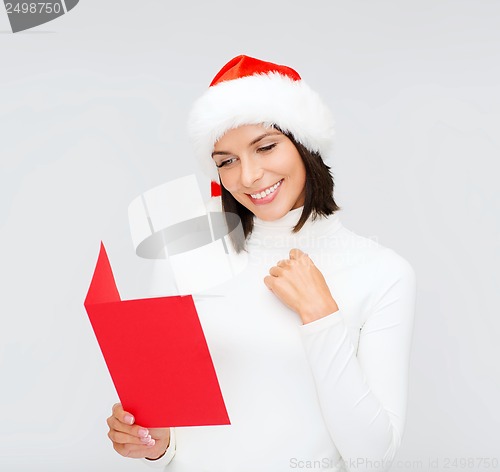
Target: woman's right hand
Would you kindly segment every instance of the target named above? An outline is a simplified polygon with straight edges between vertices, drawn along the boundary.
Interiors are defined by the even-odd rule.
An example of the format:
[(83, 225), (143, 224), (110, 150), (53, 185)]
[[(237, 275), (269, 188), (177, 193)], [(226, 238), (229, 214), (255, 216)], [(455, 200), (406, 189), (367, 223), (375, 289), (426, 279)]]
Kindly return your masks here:
[(134, 424), (135, 420), (133, 415), (123, 410), (121, 403), (116, 403), (112, 409), (112, 415), (106, 420), (109, 427), (108, 436), (113, 443), (114, 450), (124, 457), (154, 459), (158, 458), (164, 454), (170, 442), (170, 428), (154, 428), (149, 429)]

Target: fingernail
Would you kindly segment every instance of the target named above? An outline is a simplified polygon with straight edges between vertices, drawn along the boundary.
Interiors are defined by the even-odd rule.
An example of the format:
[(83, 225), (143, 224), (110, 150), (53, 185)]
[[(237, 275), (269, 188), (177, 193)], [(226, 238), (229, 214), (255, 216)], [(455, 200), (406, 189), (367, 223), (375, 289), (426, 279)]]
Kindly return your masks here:
[(127, 414), (124, 418), (125, 422), (129, 424), (133, 424), (134, 420), (133, 416)]
[(141, 442), (146, 443), (144, 444), (148, 444), (151, 440), (152, 439), (150, 435), (147, 436), (142, 438), (141, 437)]
[(155, 445), (155, 440), (153, 439), (151, 439), (149, 443), (146, 445), (149, 447), (151, 447)]
[(143, 438), (147, 437), (149, 435), (149, 431), (146, 429), (139, 429), (138, 431), (138, 435)]

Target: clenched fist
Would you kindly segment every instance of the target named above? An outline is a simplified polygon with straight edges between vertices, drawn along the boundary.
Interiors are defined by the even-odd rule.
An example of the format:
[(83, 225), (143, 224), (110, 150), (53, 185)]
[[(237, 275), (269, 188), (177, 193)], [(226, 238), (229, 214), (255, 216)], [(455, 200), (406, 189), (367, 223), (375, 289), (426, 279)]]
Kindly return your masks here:
[(264, 278), (265, 285), (285, 304), (300, 316), (304, 325), (335, 312), (339, 309), (322, 274), (307, 254), (298, 249), (292, 249), (289, 254), (289, 259), (281, 260), (269, 270), (269, 275)]

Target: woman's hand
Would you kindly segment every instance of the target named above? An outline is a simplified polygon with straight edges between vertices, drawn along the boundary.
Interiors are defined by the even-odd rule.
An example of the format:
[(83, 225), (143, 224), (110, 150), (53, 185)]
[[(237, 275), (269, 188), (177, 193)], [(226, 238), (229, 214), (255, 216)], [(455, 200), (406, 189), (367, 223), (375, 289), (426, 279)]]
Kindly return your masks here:
[(163, 455), (169, 445), (170, 437), (170, 428), (162, 428), (148, 429), (134, 424), (135, 420), (131, 414), (123, 410), (122, 405), (118, 403), (112, 407), (112, 415), (106, 420), (109, 427), (108, 436), (113, 443), (113, 447), (119, 454), (125, 457), (136, 458), (144, 458), (155, 459)]
[(283, 303), (299, 314), (304, 324), (314, 321), (337, 311), (338, 307), (333, 298), (322, 274), (307, 254), (298, 249), (291, 249), (289, 259), (281, 260), (269, 270), (269, 275), (264, 278), (264, 283)]

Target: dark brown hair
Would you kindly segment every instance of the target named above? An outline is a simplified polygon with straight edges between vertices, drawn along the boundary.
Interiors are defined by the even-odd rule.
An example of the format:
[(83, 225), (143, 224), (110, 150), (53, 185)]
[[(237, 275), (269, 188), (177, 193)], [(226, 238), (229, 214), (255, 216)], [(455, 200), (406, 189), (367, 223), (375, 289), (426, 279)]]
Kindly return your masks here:
[[(301, 144), (297, 142), (291, 133), (285, 132), (274, 126), (279, 131), (289, 138), (295, 146), (299, 153), (304, 163), (306, 172), (305, 195), (304, 207), (300, 217), (292, 232), (297, 234), (311, 215), (313, 220), (320, 216), (328, 216), (341, 209), (336, 203), (333, 195), (334, 187), (333, 176), (328, 165), (325, 164), (319, 153), (310, 151)], [(228, 190), (227, 191), (220, 181), (222, 208), (225, 213), (233, 213), (239, 216), (241, 221), (244, 235), (243, 240), (230, 234), (231, 241), (237, 253), (245, 249), (245, 242), (247, 238), (251, 233), (253, 229), (253, 220), (254, 214), (234, 198)]]

